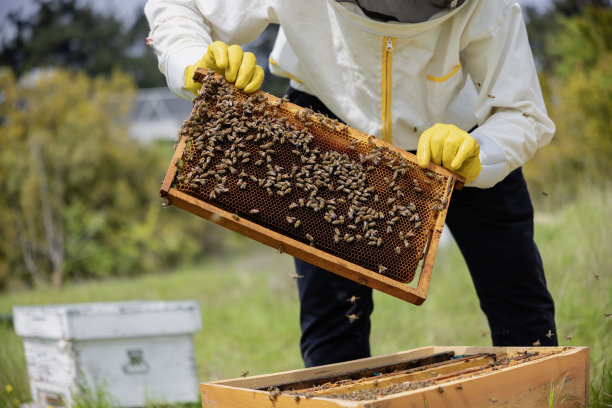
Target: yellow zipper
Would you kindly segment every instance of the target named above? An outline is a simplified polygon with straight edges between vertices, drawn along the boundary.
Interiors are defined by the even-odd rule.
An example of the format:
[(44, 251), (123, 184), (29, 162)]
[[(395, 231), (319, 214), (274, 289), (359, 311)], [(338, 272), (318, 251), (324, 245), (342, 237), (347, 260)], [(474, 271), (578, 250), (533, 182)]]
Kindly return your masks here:
[(395, 44), (395, 38), (386, 36), (383, 38), (382, 51), (382, 74), (381, 78), (382, 96), (382, 108), (381, 112), (382, 118), (382, 139), (388, 143), (392, 143), (391, 112), (392, 70), (392, 54)]

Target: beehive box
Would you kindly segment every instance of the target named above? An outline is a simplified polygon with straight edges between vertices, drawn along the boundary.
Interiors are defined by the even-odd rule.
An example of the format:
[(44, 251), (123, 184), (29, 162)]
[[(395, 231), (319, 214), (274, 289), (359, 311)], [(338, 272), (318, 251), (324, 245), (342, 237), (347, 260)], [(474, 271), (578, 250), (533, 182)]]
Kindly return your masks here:
[(117, 405), (124, 407), (141, 407), (150, 401), (181, 402), (195, 402), (198, 398), (198, 382), (196, 373), (192, 335), (201, 328), (200, 306), (195, 301), (131, 301), (40, 306), (14, 307), (14, 319), (15, 331), (23, 340), (32, 397), (34, 401), (45, 407), (54, 406), (72, 406), (73, 393), (83, 385), (88, 385), (92, 392), (98, 387), (102, 386)]
[[(453, 188), (463, 186), (462, 178), (435, 164), (424, 170), (418, 166), (414, 155), (317, 113), (260, 91), (250, 96), (239, 91), (221, 77), (209, 71), (198, 70), (194, 78), (204, 84), (194, 102), (193, 111), (179, 133), (179, 142), (161, 189), (167, 204), (172, 204), (294, 256), (348, 278), (415, 304), (425, 301), (435, 255)], [(421, 266), (417, 285), (411, 283)]]
[(348, 362), (273, 374), (204, 383), (200, 386), (203, 408), (292, 407), (306, 408), (351, 407), (385, 408), (488, 407), (544, 408), (551, 406), (560, 407), (586, 407), (588, 403), (589, 371), (589, 353), (586, 347), (543, 347), (539, 348), (513, 347), (435, 347), (422, 348)]

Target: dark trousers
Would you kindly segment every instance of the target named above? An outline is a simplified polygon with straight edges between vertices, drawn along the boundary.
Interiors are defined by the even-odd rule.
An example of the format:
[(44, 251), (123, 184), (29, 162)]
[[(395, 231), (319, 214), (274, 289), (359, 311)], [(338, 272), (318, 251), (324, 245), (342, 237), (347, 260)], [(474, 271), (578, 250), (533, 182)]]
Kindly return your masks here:
[[(488, 189), (468, 188), (454, 191), (448, 211), (446, 222), (466, 261), (480, 301), (480, 305), (489, 322), (494, 346), (532, 346), (538, 339), (543, 346), (557, 346), (553, 299), (547, 289), (541, 258), (533, 237), (533, 209), (524, 178), (519, 167), (493, 187)], [(297, 259), (295, 259), (296, 271), (304, 277), (297, 280), (301, 307), (300, 318), (302, 334), (301, 349), (306, 367), (351, 360), (370, 356), (369, 338), (370, 330), (370, 316), (373, 310), (372, 289)], [(288, 93), (290, 101), (330, 116), (335, 117), (317, 98), (291, 88)], [(349, 300), (354, 296), (358, 298), (354, 303)], [(350, 321), (351, 314), (358, 318)]]

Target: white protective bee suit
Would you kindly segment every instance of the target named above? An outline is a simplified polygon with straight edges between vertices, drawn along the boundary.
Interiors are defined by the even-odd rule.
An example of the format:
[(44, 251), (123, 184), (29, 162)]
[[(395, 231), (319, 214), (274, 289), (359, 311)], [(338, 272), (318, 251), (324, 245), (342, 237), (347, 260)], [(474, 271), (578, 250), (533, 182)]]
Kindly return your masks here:
[(486, 188), (494, 185), (533, 156), (537, 149), (550, 142), (555, 126), (547, 116), (519, 4), (511, 0), (467, 0), (453, 8), (439, 12), (424, 22), (408, 24), (376, 21), (366, 16), (356, 4), (331, 0), (290, 1), (284, 0), (149, 0), (145, 9), (151, 28), (152, 45), (159, 58), (159, 68), (166, 76), (169, 87), (175, 95), (191, 100), (192, 94), (184, 88), (184, 69), (202, 57), (210, 43), (217, 40), (230, 44), (244, 44), (257, 38), (269, 23), (278, 23), (282, 27), (269, 60), (272, 73), (290, 78), (292, 87), (316, 96), (335, 114), (352, 127), (381, 138), (407, 150), (416, 150), (420, 134), (435, 123), (451, 123), (467, 131), (479, 126), (470, 134), (479, 142), (482, 170), (477, 179), (467, 186)]

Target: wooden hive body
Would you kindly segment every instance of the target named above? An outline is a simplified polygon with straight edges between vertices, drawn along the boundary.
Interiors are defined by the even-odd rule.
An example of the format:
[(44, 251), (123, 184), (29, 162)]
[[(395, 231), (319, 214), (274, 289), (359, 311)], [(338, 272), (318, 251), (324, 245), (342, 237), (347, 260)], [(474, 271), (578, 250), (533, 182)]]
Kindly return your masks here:
[[(462, 186), (463, 179), (443, 168), (432, 163), (428, 169), (420, 169), (414, 155), (342, 124), (263, 92), (248, 95), (238, 91), (215, 74), (199, 70), (194, 77), (205, 85), (194, 101), (194, 109), (179, 134), (180, 140), (161, 189), (161, 194), (169, 203), (277, 249), (348, 278), (415, 304), (425, 301), (437, 246), (442, 230), (453, 188)], [(417, 286), (410, 285), (421, 266)]]
[(201, 384), (202, 403), (204, 408), (258, 408), (265, 407), (284, 408), (291, 407), (310, 408), (334, 407), (393, 408), (435, 408), (450, 407), (457, 408), (490, 407), (543, 408), (551, 406), (560, 407), (586, 407), (588, 403), (589, 377), (589, 353), (586, 347), (494, 347), (434, 346), (335, 364), (292, 371), (205, 383)]

